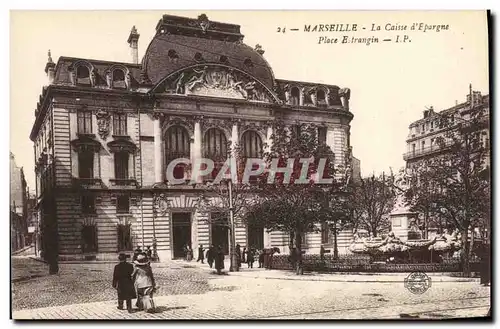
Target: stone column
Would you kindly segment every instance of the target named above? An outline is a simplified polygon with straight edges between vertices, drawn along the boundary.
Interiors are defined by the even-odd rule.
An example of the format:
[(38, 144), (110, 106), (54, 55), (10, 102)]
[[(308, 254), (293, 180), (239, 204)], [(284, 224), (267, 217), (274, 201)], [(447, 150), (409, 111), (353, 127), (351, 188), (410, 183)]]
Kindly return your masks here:
[(161, 114), (156, 114), (153, 119), (154, 131), (154, 157), (155, 183), (163, 182), (162, 153), (162, 149), (161, 126)]
[[(193, 140), (191, 152), (191, 160), (193, 164), (197, 162), (195, 161), (202, 158), (202, 138), (201, 125), (201, 121), (204, 117), (195, 117), (194, 128)], [(197, 177), (197, 183), (202, 183), (202, 181), (201, 177)]]
[(271, 124), (268, 124), (266, 136), (266, 143), (267, 145), (265, 150), (263, 151), (269, 151), (271, 149), (272, 145), (272, 141), (271, 137), (273, 133), (272, 127)]
[(304, 96), (305, 88), (300, 88), (299, 105), (302, 106), (304, 105)]

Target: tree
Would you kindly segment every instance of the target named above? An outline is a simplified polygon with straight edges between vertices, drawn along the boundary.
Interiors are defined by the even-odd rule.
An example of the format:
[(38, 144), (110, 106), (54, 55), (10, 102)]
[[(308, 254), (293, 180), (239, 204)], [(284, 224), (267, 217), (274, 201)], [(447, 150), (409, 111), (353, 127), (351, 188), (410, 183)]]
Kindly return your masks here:
[[(461, 256), (464, 275), (470, 275), (470, 268), (469, 261), (473, 243), (474, 229), (479, 226), (489, 226), (490, 184), (488, 147), (484, 139), (484, 131), (488, 126), (488, 118), (481, 109), (472, 108), (468, 120), (461, 120), (458, 124), (452, 123), (449, 117), (443, 115), (441, 125), (447, 131), (435, 141), (443, 152), (438, 156), (426, 160), (413, 170), (413, 192), (421, 186), (429, 186), (431, 194), (413, 193), (409, 195), (410, 202), (415, 205), (431, 203), (433, 211), (443, 218), (449, 224), (461, 232), (462, 248)], [(472, 239), (468, 239), (470, 231)]]
[[(318, 225), (325, 219), (325, 191), (331, 193), (335, 175), (334, 154), (328, 146), (318, 141), (317, 127), (311, 125), (303, 124), (289, 127), (278, 121), (274, 127), (274, 131), (271, 137), (272, 144), (264, 154), (263, 158), (268, 170), (258, 177), (259, 197), (259, 202), (251, 207), (245, 217), (248, 222), (259, 223), (269, 231), (277, 230), (288, 233), (290, 237), (294, 240), (296, 265), (297, 274), (302, 274), (302, 238), (305, 233), (319, 231)], [(280, 168), (290, 165), (292, 169), (290, 173), (286, 174), (273, 169), (273, 163)], [(331, 180), (322, 184), (319, 178)]]

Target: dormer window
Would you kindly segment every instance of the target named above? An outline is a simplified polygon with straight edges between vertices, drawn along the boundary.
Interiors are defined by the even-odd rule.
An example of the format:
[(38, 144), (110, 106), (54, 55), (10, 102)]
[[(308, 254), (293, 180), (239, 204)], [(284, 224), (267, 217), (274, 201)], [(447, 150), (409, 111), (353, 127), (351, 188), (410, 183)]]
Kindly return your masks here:
[(179, 57), (176, 51), (172, 49), (171, 48), (168, 52), (168, 56), (171, 61), (177, 61)]
[(203, 57), (201, 53), (197, 52), (194, 57), (195, 60), (198, 61), (198, 62), (203, 61)]
[(292, 87), (291, 90), (291, 105), (296, 106), (298, 106), (300, 101), (300, 91), (298, 87)]
[(246, 67), (251, 69), (252, 67), (253, 69), (253, 61), (252, 63), (251, 59), (248, 58), (244, 60), (244, 64)]
[(327, 105), (326, 99), (326, 95), (324, 90), (323, 89), (319, 89), (317, 92), (317, 102), (318, 106), (325, 105)]
[(229, 64), (229, 61), (227, 56), (222, 55), (221, 57), (220, 55), (220, 60), (219, 58), (220, 63), (225, 64)]
[(91, 84), (90, 75), (90, 71), (86, 66), (82, 65), (81, 65), (77, 67), (76, 74), (76, 83), (79, 85), (83, 85), (90, 86)]
[(124, 89), (126, 88), (125, 75), (124, 71), (120, 69), (115, 69), (112, 74), (112, 84), (113, 88), (117, 88)]

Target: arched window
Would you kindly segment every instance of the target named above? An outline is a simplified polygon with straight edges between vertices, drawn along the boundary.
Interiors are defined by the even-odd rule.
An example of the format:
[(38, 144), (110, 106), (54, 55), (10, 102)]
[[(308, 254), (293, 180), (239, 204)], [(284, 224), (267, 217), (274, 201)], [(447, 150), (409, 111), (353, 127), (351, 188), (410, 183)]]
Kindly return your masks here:
[(242, 147), (243, 155), (246, 158), (258, 158), (262, 156), (262, 141), (258, 133), (252, 130), (247, 130), (249, 131), (244, 132), (241, 139), (241, 143)]
[(113, 88), (126, 88), (125, 75), (124, 71), (120, 69), (115, 69), (113, 72), (112, 76), (112, 80)]
[(298, 106), (300, 101), (300, 91), (298, 87), (292, 87), (291, 90), (291, 105)]
[[(261, 158), (262, 154), (262, 141), (258, 133), (252, 130), (248, 130), (243, 133), (241, 140), (241, 144), (244, 160), (245, 165), (246, 163), (246, 159), (251, 158)], [(257, 181), (257, 176), (249, 176), (249, 182), (253, 183)], [(256, 171), (259, 167), (259, 164), (255, 163), (252, 166), (252, 170)]]
[(317, 105), (319, 106), (323, 106), (327, 105), (326, 99), (326, 95), (324, 90), (320, 88), (317, 92)]
[[(180, 126), (171, 126), (167, 131), (165, 137), (165, 168), (167, 168), (169, 163), (174, 160), (180, 158), (190, 158), (190, 139), (189, 134), (185, 128)], [(177, 179), (181, 179), (185, 177), (186, 165), (184, 164), (178, 164), (174, 169), (173, 176)]]
[(206, 131), (204, 137), (204, 157), (210, 159), (214, 162), (214, 169), (210, 178), (215, 179), (224, 163), (227, 158), (228, 146), (227, 138), (222, 130), (217, 128), (211, 128)]
[(91, 84), (90, 77), (90, 73), (89, 68), (84, 65), (79, 65), (76, 70), (76, 83), (80, 85), (89, 85)]

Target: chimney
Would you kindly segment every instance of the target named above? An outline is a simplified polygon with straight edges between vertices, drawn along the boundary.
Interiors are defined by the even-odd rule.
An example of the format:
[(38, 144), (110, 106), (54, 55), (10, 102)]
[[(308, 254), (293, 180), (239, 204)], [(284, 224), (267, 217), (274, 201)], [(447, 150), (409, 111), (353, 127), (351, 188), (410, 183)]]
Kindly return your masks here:
[(55, 76), (55, 66), (56, 66), (51, 57), (51, 52), (52, 51), (48, 50), (48, 60), (46, 64), (45, 71), (46, 75), (47, 73), (48, 81), (48, 85), (49, 85), (53, 84)]
[(129, 44), (131, 52), (132, 59), (132, 63), (137, 64), (138, 64), (138, 41), (140, 36), (137, 32), (137, 30), (135, 26), (133, 26), (127, 41)]

